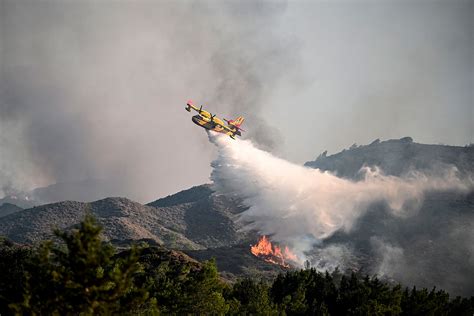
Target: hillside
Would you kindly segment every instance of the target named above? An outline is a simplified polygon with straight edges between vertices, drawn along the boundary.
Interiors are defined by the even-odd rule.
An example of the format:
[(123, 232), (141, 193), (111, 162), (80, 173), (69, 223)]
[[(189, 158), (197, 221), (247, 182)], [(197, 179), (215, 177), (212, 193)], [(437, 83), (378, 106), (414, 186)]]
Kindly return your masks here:
[(2, 217), (22, 210), (22, 208), (14, 204), (8, 203), (4, 203), (0, 205), (0, 217)]
[(124, 198), (108, 198), (91, 203), (87, 203), (67, 201), (39, 206), (11, 214), (2, 218), (0, 222), (0, 235), (3, 235), (16, 242), (27, 243), (36, 243), (51, 236), (52, 230), (56, 228), (63, 229), (71, 228), (83, 218), (86, 211), (90, 210), (104, 227), (104, 237), (109, 240), (136, 239), (151, 239), (158, 243), (177, 248), (186, 248), (197, 249), (202, 247), (182, 235), (163, 226), (160, 220), (160, 210), (134, 202)]
[(234, 223), (233, 218), (244, 209), (233, 201), (223, 196), (213, 194), (208, 185), (195, 187), (145, 205), (123, 198), (108, 198), (90, 203), (68, 201), (44, 205), (20, 211), (15, 208), (14, 213), (7, 215), (0, 220), (0, 234), (16, 242), (27, 243), (35, 243), (50, 236), (53, 229), (58, 228), (71, 228), (84, 217), (86, 210), (90, 210), (104, 227), (104, 237), (110, 240), (123, 240), (148, 239), (171, 248), (182, 249), (201, 249), (231, 245), (239, 242), (246, 236), (238, 233), (238, 225)]
[(238, 232), (240, 226), (234, 220), (238, 213), (246, 209), (236, 200), (222, 195), (214, 194), (210, 188), (210, 185), (202, 185), (185, 190), (171, 196), (157, 200), (148, 204), (160, 211), (160, 220), (163, 225), (183, 235), (206, 248), (226, 246), (238, 243), (247, 237), (246, 235)]
[(194, 250), (183, 250), (187, 255), (200, 261), (208, 260), (215, 258), (218, 269), (223, 277), (229, 280), (235, 281), (238, 277), (248, 277), (271, 280), (274, 277), (280, 273), (284, 273), (290, 269), (284, 268), (278, 265), (268, 263), (256, 257), (249, 252), (251, 242), (243, 243), (231, 246)]
[[(343, 264), (354, 269), (360, 269), (368, 273), (374, 273), (405, 284), (413, 283), (419, 286), (431, 287), (436, 286), (446, 289), (452, 293), (467, 295), (474, 293), (474, 279), (465, 276), (474, 275), (474, 225), (474, 192), (463, 194), (452, 192), (427, 193), (420, 208), (411, 211), (405, 216), (398, 216), (392, 213), (383, 202), (371, 206), (366, 214), (359, 219), (354, 227), (348, 232), (339, 231), (324, 241), (323, 245), (315, 249), (313, 256), (317, 257), (319, 252), (330, 250), (337, 253)], [(434, 170), (456, 167), (461, 178), (468, 178), (474, 176), (474, 147), (462, 147), (439, 145), (429, 145), (414, 143), (409, 137), (398, 140), (376, 141), (369, 145), (356, 146), (333, 155), (321, 154), (315, 161), (307, 162), (305, 166), (331, 171), (340, 176), (357, 180), (361, 166), (379, 166), (387, 174), (398, 176), (413, 170), (430, 173)], [(316, 260), (320, 266), (324, 267), (326, 263)]]

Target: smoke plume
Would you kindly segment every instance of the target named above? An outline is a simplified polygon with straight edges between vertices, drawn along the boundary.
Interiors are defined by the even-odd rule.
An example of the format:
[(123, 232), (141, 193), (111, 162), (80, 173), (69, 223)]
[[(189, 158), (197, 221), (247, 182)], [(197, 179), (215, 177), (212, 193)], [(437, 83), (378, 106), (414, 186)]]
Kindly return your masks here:
[[(206, 181), (210, 172), (209, 163), (213, 153), (202, 130), (191, 123), (188, 113), (183, 110), (186, 100), (191, 98), (213, 113), (231, 119), (243, 114), (250, 124), (261, 127), (246, 135), (265, 148), (273, 148), (276, 144), (266, 134), (271, 128), (264, 119), (260, 110), (265, 98), (284, 74), (291, 81), (289, 74), (298, 72), (298, 50), (294, 49), (292, 35), (280, 40), (274, 30), (286, 9), (286, 2), (245, 3), (205, 1), (179, 2), (109, 2), (7, 1), (0, 3), (0, 196), (57, 183), (64, 188), (69, 183), (75, 184), (68, 194), (44, 201), (48, 202), (65, 199), (86, 199), (120, 195), (144, 202)], [(100, 194), (90, 195), (84, 182), (93, 183)]]

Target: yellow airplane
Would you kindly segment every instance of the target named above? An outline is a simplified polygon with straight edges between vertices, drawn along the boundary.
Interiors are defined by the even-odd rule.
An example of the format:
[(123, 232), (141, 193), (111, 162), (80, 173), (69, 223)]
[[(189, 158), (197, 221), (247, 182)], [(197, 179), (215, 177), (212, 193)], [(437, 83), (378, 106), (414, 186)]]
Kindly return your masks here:
[[(203, 110), (201, 105), (200, 108), (195, 106), (191, 100), (188, 100), (187, 105), (185, 108), (189, 113), (192, 109), (198, 112), (198, 115), (192, 116), (192, 121), (196, 124), (206, 129), (225, 134), (229, 136), (233, 139), (235, 139), (235, 135), (241, 136), (241, 131), (245, 131), (240, 127), (244, 120), (243, 116), (239, 116), (236, 120), (230, 120), (224, 119), (224, 121), (207, 111)], [(227, 124), (223, 122), (226, 120)]]

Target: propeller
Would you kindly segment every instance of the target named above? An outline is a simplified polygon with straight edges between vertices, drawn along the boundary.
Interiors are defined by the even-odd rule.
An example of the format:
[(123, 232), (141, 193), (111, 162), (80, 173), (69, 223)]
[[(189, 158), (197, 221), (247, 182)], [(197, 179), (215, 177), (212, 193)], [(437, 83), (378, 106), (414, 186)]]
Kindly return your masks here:
[(217, 124), (214, 122), (214, 116), (215, 118), (216, 114), (212, 115), (212, 113), (210, 113), (211, 117), (210, 116), (210, 120), (214, 128)]

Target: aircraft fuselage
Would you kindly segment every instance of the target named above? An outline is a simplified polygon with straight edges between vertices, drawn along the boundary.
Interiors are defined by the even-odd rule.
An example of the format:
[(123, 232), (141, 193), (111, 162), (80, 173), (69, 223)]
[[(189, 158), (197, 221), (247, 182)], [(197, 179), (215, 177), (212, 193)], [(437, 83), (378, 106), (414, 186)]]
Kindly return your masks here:
[[(214, 118), (212, 121), (211, 118), (210, 118), (200, 115), (196, 115), (192, 117), (192, 120), (195, 124), (200, 126), (206, 129), (225, 134), (230, 135), (230, 133), (220, 126), (225, 124), (223, 121), (218, 118)], [(238, 136), (240, 133), (239, 131), (235, 131), (235, 132)]]

